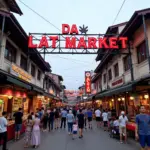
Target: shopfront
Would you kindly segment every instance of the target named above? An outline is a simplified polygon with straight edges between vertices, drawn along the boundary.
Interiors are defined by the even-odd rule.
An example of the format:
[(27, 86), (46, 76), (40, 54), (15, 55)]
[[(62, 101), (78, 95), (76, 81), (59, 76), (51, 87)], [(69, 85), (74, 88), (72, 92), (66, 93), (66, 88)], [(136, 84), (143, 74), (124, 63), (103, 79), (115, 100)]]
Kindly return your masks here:
[[(7, 112), (8, 126), (8, 140), (10, 140), (14, 138), (14, 131), (15, 133), (14, 124), (14, 119), (13, 114), (18, 111), (19, 108), (23, 108), (23, 120), (24, 122), (27, 118), (29, 111), (29, 102), (30, 100), (27, 95), (27, 91), (21, 91), (18, 89), (16, 89), (8, 87), (9, 88), (5, 87), (2, 87), (0, 91), (0, 112), (1, 114), (4, 110), (5, 111)], [(25, 131), (25, 127), (23, 124), (22, 129), (21, 133)]]

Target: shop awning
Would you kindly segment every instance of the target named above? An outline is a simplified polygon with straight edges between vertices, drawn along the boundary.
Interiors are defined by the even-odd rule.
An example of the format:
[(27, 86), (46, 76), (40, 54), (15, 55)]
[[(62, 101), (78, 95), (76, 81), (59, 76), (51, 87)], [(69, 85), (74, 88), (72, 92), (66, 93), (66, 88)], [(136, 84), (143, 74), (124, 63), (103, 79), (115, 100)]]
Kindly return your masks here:
[(54, 99), (55, 100), (59, 101), (60, 99), (60, 98), (55, 96)]
[(104, 92), (96, 95), (95, 98), (95, 99), (100, 98), (107, 96), (110, 96), (118, 94), (125, 92), (128, 92), (133, 90), (133, 83), (130, 83), (130, 84), (115, 88)]
[(43, 89), (39, 88), (33, 86), (33, 91), (35, 91), (42, 94), (44, 93)]
[(14, 78), (9, 76), (7, 76), (7, 81), (11, 82), (12, 83), (27, 89), (31, 90), (31, 86), (25, 83)]
[(51, 98), (55, 97), (51, 94), (44, 92), (44, 94), (43, 95), (49, 98)]

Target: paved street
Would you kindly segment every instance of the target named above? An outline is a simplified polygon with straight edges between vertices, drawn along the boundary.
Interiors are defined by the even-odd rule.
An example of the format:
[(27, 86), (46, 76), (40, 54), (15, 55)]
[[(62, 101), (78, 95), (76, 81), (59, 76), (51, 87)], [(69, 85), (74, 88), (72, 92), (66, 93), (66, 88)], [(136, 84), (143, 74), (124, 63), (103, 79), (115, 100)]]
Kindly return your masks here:
[[(71, 138), (67, 133), (65, 130), (60, 130), (49, 133), (48, 132), (42, 133), (42, 142), (38, 150), (50, 150), (48, 149), (55, 150), (138, 150), (140, 145), (132, 140), (128, 140), (128, 144), (120, 144), (118, 140), (113, 139), (109, 137), (108, 133), (103, 131), (102, 129), (94, 129), (92, 130), (88, 130), (84, 132), (84, 138), (82, 139), (76, 138), (78, 139), (72, 140)], [(9, 145), (9, 149), (12, 150), (20, 150), (24, 149), (23, 146), (23, 139), (15, 143), (14, 142), (10, 142)], [(30, 150), (30, 148), (28, 149)]]

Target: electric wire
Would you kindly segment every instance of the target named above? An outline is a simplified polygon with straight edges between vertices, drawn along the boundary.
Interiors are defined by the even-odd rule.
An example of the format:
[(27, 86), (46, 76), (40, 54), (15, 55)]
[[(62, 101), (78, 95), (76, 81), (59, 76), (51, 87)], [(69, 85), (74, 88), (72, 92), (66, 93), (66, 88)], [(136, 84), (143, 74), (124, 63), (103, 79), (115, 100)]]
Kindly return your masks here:
[(112, 24), (113, 26), (116, 21), (124, 5), (126, 1), (127, 0), (123, 0), (123, 3), (122, 3), (120, 8)]

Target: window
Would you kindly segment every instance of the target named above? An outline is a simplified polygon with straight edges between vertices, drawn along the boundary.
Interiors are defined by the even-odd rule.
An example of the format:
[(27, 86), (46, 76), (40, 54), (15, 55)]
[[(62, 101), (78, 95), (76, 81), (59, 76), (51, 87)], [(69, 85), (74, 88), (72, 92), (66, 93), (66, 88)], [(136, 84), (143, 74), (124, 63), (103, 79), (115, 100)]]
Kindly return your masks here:
[(138, 63), (140, 63), (147, 59), (146, 52), (146, 44), (145, 40), (137, 47), (137, 51)]
[(31, 74), (34, 78), (35, 76), (35, 65), (31, 64)]
[(38, 70), (37, 79), (40, 80), (41, 80), (41, 72), (42, 71)]
[(108, 72), (109, 81), (112, 80), (112, 73), (111, 68)]
[(123, 58), (124, 67), (124, 71), (128, 71), (130, 68), (130, 59), (129, 55)]
[(106, 72), (103, 76), (103, 80), (105, 84), (106, 82)]
[(114, 65), (114, 73), (115, 77), (119, 76), (119, 68), (118, 63)]
[(21, 54), (21, 58), (20, 67), (26, 71), (27, 71), (27, 58), (22, 55)]
[(6, 43), (5, 56), (5, 58), (11, 62), (17, 63), (16, 62), (16, 51), (14, 47), (10, 44), (7, 42)]

